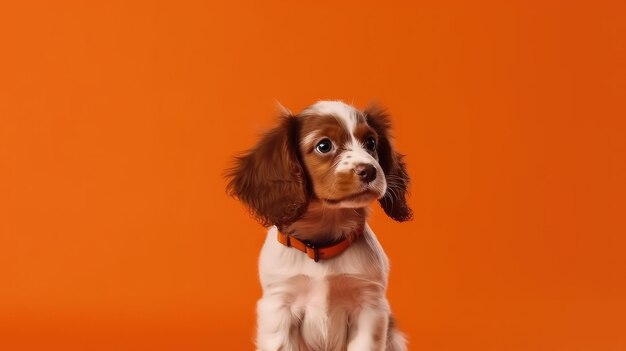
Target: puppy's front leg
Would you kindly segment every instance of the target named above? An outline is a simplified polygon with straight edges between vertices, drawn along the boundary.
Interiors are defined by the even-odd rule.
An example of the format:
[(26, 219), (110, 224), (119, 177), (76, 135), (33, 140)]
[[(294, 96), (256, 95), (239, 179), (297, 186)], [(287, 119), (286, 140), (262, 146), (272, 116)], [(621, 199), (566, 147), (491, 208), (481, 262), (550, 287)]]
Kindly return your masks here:
[(348, 351), (384, 351), (386, 346), (389, 312), (381, 306), (364, 306), (355, 317), (353, 322), (350, 328), (349, 335)]
[(274, 297), (264, 297), (258, 301), (257, 306), (258, 327), (256, 344), (259, 351), (299, 351), (297, 329), (297, 319), (293, 314), (288, 306), (286, 306), (282, 300)]

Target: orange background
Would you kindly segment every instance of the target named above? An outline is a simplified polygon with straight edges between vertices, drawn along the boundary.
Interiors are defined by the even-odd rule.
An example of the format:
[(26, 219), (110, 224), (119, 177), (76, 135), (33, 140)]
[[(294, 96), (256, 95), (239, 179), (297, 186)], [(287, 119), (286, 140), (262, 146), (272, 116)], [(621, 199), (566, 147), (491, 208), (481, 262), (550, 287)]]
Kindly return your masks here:
[(232, 156), (252, 145), (257, 135), (274, 123), (275, 99), (296, 111), (321, 98), (343, 99), (362, 107), (374, 99), (387, 106), (394, 119), (398, 148), (408, 156), (415, 221), (395, 224), (377, 208), (371, 222), (392, 261), (389, 297), (401, 328), (409, 335), (412, 350), (626, 350), (626, 159), (626, 22), (623, 1), (417, 1), (410, 3), (353, 2), (255, 2), (223, 4), (180, 1), (163, 2), (143, 1), (57, 2), (5, 1), (0, 10), (0, 350), (252, 350), (256, 300), (260, 295), (255, 264), (265, 231), (248, 216), (240, 204), (225, 195), (222, 174)]

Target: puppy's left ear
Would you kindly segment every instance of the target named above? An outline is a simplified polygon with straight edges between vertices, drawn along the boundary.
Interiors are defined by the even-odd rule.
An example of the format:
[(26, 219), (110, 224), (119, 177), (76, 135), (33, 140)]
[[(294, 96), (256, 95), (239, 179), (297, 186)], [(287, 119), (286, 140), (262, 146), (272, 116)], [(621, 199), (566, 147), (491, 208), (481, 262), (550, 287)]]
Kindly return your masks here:
[(391, 218), (399, 222), (407, 221), (412, 219), (412, 211), (407, 204), (406, 199), (410, 179), (402, 155), (393, 148), (390, 135), (391, 127), (391, 122), (387, 113), (378, 106), (372, 105), (364, 111), (367, 123), (377, 132), (379, 138), (378, 142), (377, 151), (379, 163), (385, 175), (387, 183), (387, 191), (379, 201), (385, 213)]

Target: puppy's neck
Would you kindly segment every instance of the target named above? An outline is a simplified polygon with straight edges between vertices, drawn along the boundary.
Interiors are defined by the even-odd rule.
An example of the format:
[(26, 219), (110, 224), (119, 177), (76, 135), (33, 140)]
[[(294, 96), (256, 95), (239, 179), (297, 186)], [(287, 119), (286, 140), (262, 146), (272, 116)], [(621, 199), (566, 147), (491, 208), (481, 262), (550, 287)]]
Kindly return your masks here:
[(305, 240), (319, 245), (333, 242), (341, 240), (364, 228), (364, 225), (370, 212), (369, 207), (359, 208), (328, 208), (318, 201), (310, 202), (307, 211), (301, 219), (283, 228), (286, 234), (292, 235), (301, 240)]

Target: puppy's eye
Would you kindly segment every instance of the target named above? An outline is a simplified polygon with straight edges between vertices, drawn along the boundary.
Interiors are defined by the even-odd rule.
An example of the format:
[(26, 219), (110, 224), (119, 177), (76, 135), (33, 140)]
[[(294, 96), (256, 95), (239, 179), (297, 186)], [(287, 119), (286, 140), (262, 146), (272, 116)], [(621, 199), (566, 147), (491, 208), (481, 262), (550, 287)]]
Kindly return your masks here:
[(326, 138), (324, 139), (323, 139), (316, 144), (315, 150), (320, 153), (324, 154), (329, 152), (332, 150), (333, 146), (331, 141), (327, 138)]
[(369, 151), (373, 151), (375, 150), (377, 145), (376, 140), (374, 137), (370, 136), (368, 136), (365, 141), (365, 145), (366, 147)]

